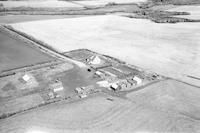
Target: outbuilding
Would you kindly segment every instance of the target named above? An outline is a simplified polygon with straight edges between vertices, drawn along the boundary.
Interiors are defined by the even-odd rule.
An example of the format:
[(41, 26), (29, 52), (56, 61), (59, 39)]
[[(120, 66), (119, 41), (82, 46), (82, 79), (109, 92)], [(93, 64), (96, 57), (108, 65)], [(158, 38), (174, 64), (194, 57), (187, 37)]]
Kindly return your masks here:
[(94, 56), (96, 55), (89, 57), (91, 58), (86, 59), (87, 63), (93, 65), (97, 65), (101, 63), (101, 58), (100, 60), (99, 56)]
[(115, 91), (120, 90), (121, 89), (120, 85), (116, 84), (118, 83), (114, 83), (110, 85), (110, 88)]
[(55, 92), (59, 92), (64, 90), (64, 86), (63, 88), (62, 82), (55, 82), (57, 83), (50, 84), (50, 89), (54, 90), (52, 91)]
[(133, 80), (135, 80), (137, 84), (141, 84), (142, 83), (142, 79), (137, 76), (135, 76), (134, 75)]

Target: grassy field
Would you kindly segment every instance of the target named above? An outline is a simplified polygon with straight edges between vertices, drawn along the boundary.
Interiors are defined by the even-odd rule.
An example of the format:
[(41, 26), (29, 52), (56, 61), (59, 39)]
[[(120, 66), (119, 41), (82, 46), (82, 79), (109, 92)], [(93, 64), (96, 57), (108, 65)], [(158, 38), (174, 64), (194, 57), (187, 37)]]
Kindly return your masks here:
[[(8, 70), (34, 64), (45, 62), (52, 60), (54, 60), (54, 58), (49, 55), (43, 53), (38, 50), (33, 48), (29, 46), (24, 42), (22, 42), (22, 41), (12, 37), (12, 36), (7, 33), (0, 31), (0, 41), (1, 39), (0, 48), (0, 71)], [(2, 30), (1, 28), (0, 30)]]
[(112, 132), (149, 132), (147, 133), (156, 132), (200, 132), (200, 126), (199, 120), (200, 116), (200, 108), (199, 104), (200, 97), (200, 93), (199, 89), (176, 81), (168, 80), (157, 83), (136, 92), (132, 92), (127, 95), (127, 99), (120, 99), (116, 97), (112, 97), (107, 95), (101, 95), (88, 98), (79, 102), (71, 103), (67, 104), (64, 102), (48, 105), (31, 111), (8, 118), (4, 120), (0, 121), (0, 125), (1, 133), (9, 133), (13, 132), (20, 133), (27, 133), (36, 131), (44, 133), (54, 133), (77, 132), (99, 132), (103, 133)]
[(128, 63), (150, 70), (154, 71), (167, 76), (185, 81), (192, 84), (200, 86), (199, 80), (187, 77), (190, 75), (198, 78), (200, 73), (200, 58), (199, 54), (200, 48), (199, 32), (200, 23), (159, 24), (154, 23), (147, 20), (137, 19), (133, 19), (122, 17), (108, 15), (110, 16), (98, 16), (66, 19), (43, 21), (39, 21), (15, 24), (11, 25), (16, 29), (34, 37), (35, 38), (44, 42), (56, 49), (60, 52), (64, 52), (76, 49), (86, 48), (102, 54), (108, 55), (122, 60)]

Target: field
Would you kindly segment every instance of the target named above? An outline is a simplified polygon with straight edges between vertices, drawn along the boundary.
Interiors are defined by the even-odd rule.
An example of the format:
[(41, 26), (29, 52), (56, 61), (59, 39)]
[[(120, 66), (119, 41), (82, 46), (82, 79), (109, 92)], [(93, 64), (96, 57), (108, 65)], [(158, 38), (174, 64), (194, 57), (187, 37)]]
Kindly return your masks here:
[[(0, 27), (0, 127), (0, 133), (69, 133), (113, 133), (151, 133), (156, 132), (185, 133), (200, 133), (200, 22), (196, 21), (200, 18), (200, 5), (187, 5), (193, 3), (199, 3), (200, 0), (75, 0), (22, 0), (14, 1), (0, 1), (0, 11), (0, 23), (7, 25)], [(94, 54), (99, 56), (105, 64), (114, 66), (96, 70), (101, 71), (112, 72), (122, 78), (128, 75), (123, 74), (135, 74), (142, 79), (142, 83), (130, 86), (130, 83), (123, 83), (124, 89), (114, 91), (109, 88), (104, 88), (97, 85), (97, 81), (114, 80), (111, 77), (99, 76), (94, 69), (101, 66), (90, 65), (86, 60)], [(74, 90), (78, 87), (87, 87), (94, 89), (87, 93), (87, 97), (83, 98), (84, 95)], [(19, 38), (18, 33), (36, 43), (31, 43), (22, 37)], [(6, 27), (11, 30), (16, 31), (12, 35), (6, 31)], [(25, 74), (32, 79), (25, 81), (22, 78)], [(187, 19), (196, 19), (195, 23), (188, 23)], [(15, 68), (23, 67), (28, 65), (29, 67), (16, 70)], [(101, 55), (108, 55), (109, 60)], [(88, 50), (93, 52), (91, 53), (84, 52)], [(192, 15), (186, 15), (188, 11)], [(178, 21), (175, 17), (181, 17)], [(123, 80), (123, 82), (134, 82), (132, 81), (127, 81)], [(14, 69), (11, 71), (6, 71), (10, 69)], [(77, 49), (84, 49), (83, 51)]]
[[(200, 86), (200, 81), (196, 79), (200, 77), (200, 40), (199, 36), (200, 32), (200, 23), (157, 24), (148, 20), (138, 19), (134, 19), (110, 15), (99, 16), (76, 18), (32, 22), (12, 24), (15, 29), (32, 36), (35, 38), (44, 42), (61, 52), (65, 52), (77, 49), (85, 48), (96, 52), (114, 57), (133, 65), (139, 66), (139, 67), (156, 72), (163, 75), (182, 80), (191, 84)], [(195, 78), (191, 78), (187, 76), (197, 77)]]
[(105, 5), (110, 3), (121, 4), (137, 3), (142, 2), (146, 2), (146, 0), (83, 0), (79, 1), (74, 1), (74, 3), (82, 4), (83, 5), (88, 6), (92, 6)]
[(8, 24), (13, 23), (25, 22), (30, 21), (44, 20), (53, 19), (59, 19), (70, 18), (77, 17), (81, 17), (81, 15), (6, 15), (4, 16), (0, 16), (0, 23)]
[(63, 8), (77, 8), (88, 6), (100, 6), (105, 5), (109, 3), (122, 4), (137, 3), (141, 2), (145, 2), (148, 0), (82, 0), (78, 1), (70, 0), (72, 1), (64, 0), (60, 0), (62, 1), (57, 0), (53, 0), (37, 1), (32, 0), (30, 1), (1, 1), (0, 3), (2, 3), (6, 8), (19, 7), (36, 7), (34, 8), (42, 7), (46, 7), (50, 8), (54, 7), (54, 8), (58, 7)]
[(182, 15), (178, 16), (179, 17), (191, 19), (200, 19), (200, 6), (198, 5), (194, 6), (190, 5), (192, 6), (178, 6), (174, 8), (167, 10), (170, 11), (175, 11), (184, 12), (182, 11), (187, 12), (188, 12), (192, 15), (184, 15), (186, 16)]
[(71, 2), (62, 1), (52, 0), (46, 0), (44, 1), (1, 1), (0, 4), (1, 2), (4, 6), (4, 7), (8, 8), (17, 7), (32, 7), (36, 8), (47, 7), (52, 8), (50, 7), (59, 8), (64, 8), (62, 7), (72, 8), (83, 7), (77, 4), (75, 4)]
[(200, 2), (200, 0), (148, 0), (148, 1), (153, 3), (156, 4), (167, 4), (182, 5), (186, 5), (199, 4)]
[[(1, 39), (0, 48), (0, 71), (8, 70), (21, 67), (25, 67), (24, 66), (36, 64), (53, 60), (55, 60), (54, 58), (49, 55), (43, 53), (38, 50), (33, 48), (29, 46), (24, 42), (22, 42), (22, 41), (12, 37), (12, 36), (4, 32), (0, 31), (0, 41)], [(0, 30), (2, 30), (1, 28)]]
[(0, 121), (0, 125), (1, 133), (8, 133), (12, 132), (21, 133), (30, 133), (34, 132), (49, 133), (80, 132), (150, 132), (200, 132), (200, 126), (199, 120), (200, 116), (200, 108), (199, 103), (200, 97), (200, 93), (199, 89), (179, 82), (169, 80), (167, 81), (163, 81), (150, 86), (138, 91), (127, 94), (127, 99), (121, 99), (116, 97), (112, 97), (104, 94), (85, 99), (79, 102), (69, 103), (62, 102), (45, 106), (40, 108), (11, 117), (4, 120)]

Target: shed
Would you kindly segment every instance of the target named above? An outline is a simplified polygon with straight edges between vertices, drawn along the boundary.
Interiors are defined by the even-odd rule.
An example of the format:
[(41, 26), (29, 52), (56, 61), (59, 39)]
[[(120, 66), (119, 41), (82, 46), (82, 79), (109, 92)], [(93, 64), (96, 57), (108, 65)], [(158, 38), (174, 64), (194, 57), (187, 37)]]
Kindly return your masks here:
[(88, 64), (96, 65), (101, 63), (101, 58), (100, 60), (99, 56), (92, 56), (88, 59), (85, 60), (89, 63)]
[(95, 74), (99, 76), (102, 76), (104, 74), (102, 72), (98, 71), (96, 71)]
[(110, 85), (110, 88), (114, 90), (115, 91), (120, 90), (121, 89), (120, 85), (116, 84), (118, 83), (114, 83)]
[(82, 88), (78, 87), (74, 90), (78, 93), (82, 93), (83, 89), (82, 91)]
[(26, 82), (27, 82), (32, 78), (28, 75), (26, 73), (23, 77), (22, 75), (22, 79)]
[(142, 79), (136, 76), (134, 76), (133, 79), (134, 80), (138, 83), (136, 84), (138, 84), (142, 83)]
[(62, 82), (55, 82), (57, 83), (50, 84), (50, 89), (54, 90), (52, 91), (54, 92), (58, 92), (64, 90), (64, 88), (62, 84)]

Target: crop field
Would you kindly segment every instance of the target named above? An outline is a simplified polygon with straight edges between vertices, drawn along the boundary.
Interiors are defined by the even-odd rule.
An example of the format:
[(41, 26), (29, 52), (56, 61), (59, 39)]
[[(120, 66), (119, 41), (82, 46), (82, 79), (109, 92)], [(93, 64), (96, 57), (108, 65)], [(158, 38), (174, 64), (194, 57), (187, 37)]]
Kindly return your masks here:
[(0, 3), (2, 3), (6, 8), (21, 7), (32, 7), (37, 8), (42, 7), (55, 8), (59, 7), (60, 8), (80, 8), (86, 6), (99, 6), (109, 4), (107, 3), (123, 4), (134, 3), (145, 2), (148, 0), (90, 0), (72, 1), (65, 0), (61, 1), (57, 0), (51, 0), (39, 1), (32, 0), (28, 1), (1, 1)]
[[(200, 34), (200, 23), (157, 24), (148, 20), (140, 19), (134, 19), (110, 15), (106, 15), (104, 16), (97, 16), (77, 18), (30, 22), (13, 24), (11, 26), (20, 31), (48, 44), (60, 52), (65, 52), (77, 49), (88, 49), (98, 53), (108, 55), (117, 58), (130, 64), (138, 66), (142, 68), (156, 72), (160, 74), (188, 82), (188, 83), (200, 86), (200, 81), (196, 79), (200, 77), (200, 40), (199, 36)], [(190, 78), (188, 75), (196, 78)]]
[(38, 50), (31, 47), (26, 44), (26, 43), (14, 38), (10, 35), (1, 31), (0, 32), (0, 41), (1, 39), (0, 48), (0, 71), (8, 70), (26, 66), (49, 61), (54, 60), (55, 60), (54, 58), (49, 55), (43, 53)]
[(11, 23), (17, 23), (21, 22), (34, 21), (42, 20), (57, 19), (71, 18), (76, 17), (81, 17), (81, 15), (5, 15), (7, 16), (2, 15), (4, 16), (0, 16), (0, 23), (10, 24)]
[(14, 131), (17, 133), (29, 133), (36, 132), (53, 133), (76, 132), (80, 131), (85, 132), (134, 132), (200, 132), (200, 126), (199, 120), (200, 116), (200, 108), (199, 104), (200, 97), (200, 93), (199, 89), (176, 81), (169, 80), (157, 83), (138, 91), (127, 94), (127, 100), (102, 94), (102, 95), (91, 97), (79, 102), (69, 103), (61, 102), (49, 105), (5, 119), (5, 120), (0, 121), (0, 125), (1, 133), (9, 133)]
[(105, 5), (110, 3), (121, 4), (137, 3), (141, 2), (145, 2), (148, 0), (82, 0), (80, 1), (73, 1), (76, 3), (89, 6), (90, 6)]
[(61, 1), (53, 0), (37, 1), (32, 0), (34, 1), (32, 1), (1, 1), (0, 4), (1, 2), (4, 6), (4, 7), (8, 8), (15, 7), (33, 7), (37, 8), (46, 7), (52, 7), (56, 8), (58, 7), (60, 8), (65, 7), (69, 7), (67, 8), (72, 7), (74, 8), (79, 7), (83, 7), (77, 4), (75, 4), (71, 2)]
[(41, 104), (43, 101), (42, 97), (38, 94), (32, 94), (34, 95), (29, 95), (22, 97), (6, 101), (5, 102), (1, 101), (0, 106), (1, 104), (0, 111), (0, 115), (10, 113), (12, 113), (23, 110), (36, 106), (39, 104)]
[(177, 17), (179, 17), (191, 19), (200, 19), (200, 6), (199, 5), (193, 6), (188, 5), (184, 6), (178, 6), (174, 8), (169, 9), (168, 11), (175, 11), (184, 12), (182, 11), (187, 12), (191, 13), (189, 14), (191, 15), (181, 15)]

